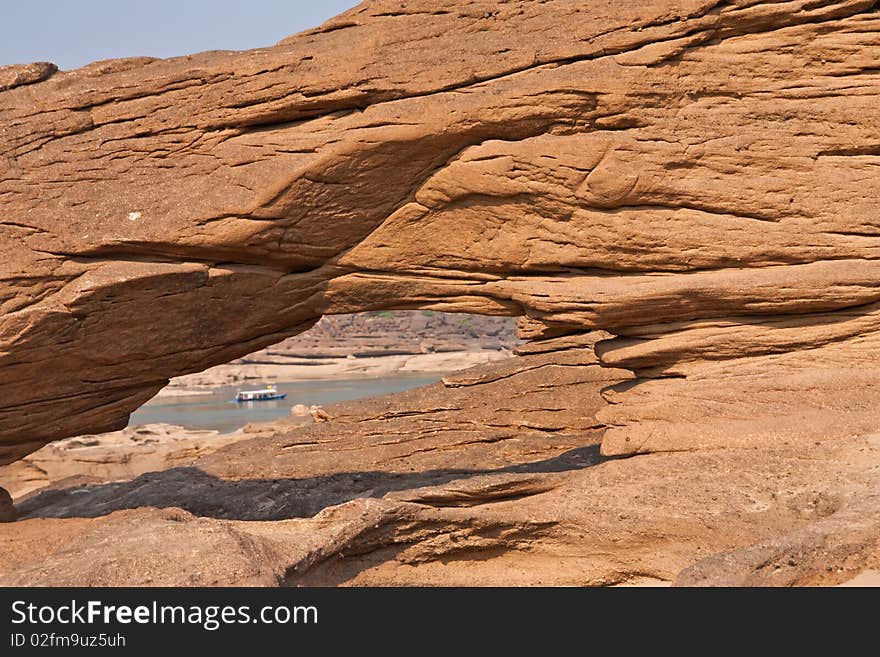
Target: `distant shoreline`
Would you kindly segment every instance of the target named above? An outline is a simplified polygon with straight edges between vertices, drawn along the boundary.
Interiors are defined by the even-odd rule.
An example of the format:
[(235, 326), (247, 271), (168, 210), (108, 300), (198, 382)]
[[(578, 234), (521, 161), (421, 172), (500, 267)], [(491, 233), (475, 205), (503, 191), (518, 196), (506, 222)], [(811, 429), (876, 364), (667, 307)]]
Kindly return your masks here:
[(175, 378), (157, 394), (156, 398), (167, 397), (205, 395), (213, 394), (213, 389), (224, 386), (245, 386), (284, 381), (356, 379), (361, 378), (378, 378), (395, 375), (442, 373), (464, 369), (477, 365), (510, 357), (512, 352), (506, 350), (474, 350), (380, 356), (333, 358), (280, 358), (274, 363), (235, 363), (216, 366), (203, 372)]

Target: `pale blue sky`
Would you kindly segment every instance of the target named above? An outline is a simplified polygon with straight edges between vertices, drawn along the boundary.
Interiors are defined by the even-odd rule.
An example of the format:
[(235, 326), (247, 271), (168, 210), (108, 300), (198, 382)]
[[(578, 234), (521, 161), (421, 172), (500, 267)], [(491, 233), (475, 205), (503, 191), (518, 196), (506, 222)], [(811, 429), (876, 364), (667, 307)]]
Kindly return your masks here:
[(38, 61), (52, 61), (62, 69), (75, 68), (100, 59), (134, 56), (167, 57), (209, 50), (226, 49), (240, 50), (270, 45), (291, 34), (319, 25), (329, 18), (357, 4), (356, 0), (87, 0), (0, 0), (0, 65)]

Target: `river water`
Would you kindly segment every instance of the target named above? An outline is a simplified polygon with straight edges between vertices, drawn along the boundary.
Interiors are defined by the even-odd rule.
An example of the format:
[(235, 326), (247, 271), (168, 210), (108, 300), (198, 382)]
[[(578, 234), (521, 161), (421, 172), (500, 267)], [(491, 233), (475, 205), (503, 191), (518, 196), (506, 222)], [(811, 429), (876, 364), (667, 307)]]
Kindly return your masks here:
[(253, 422), (270, 421), (290, 414), (291, 407), (297, 404), (312, 405), (323, 405), (398, 392), (440, 380), (440, 374), (434, 376), (424, 375), (397, 375), (379, 378), (366, 378), (342, 380), (319, 380), (280, 382), (276, 384), (278, 390), (289, 395), (284, 400), (238, 403), (233, 401), (237, 390), (260, 389), (262, 385), (227, 386), (215, 388), (213, 395), (161, 397), (153, 399), (131, 415), (129, 426), (157, 423), (167, 423), (194, 429), (212, 429), (225, 433), (233, 431)]

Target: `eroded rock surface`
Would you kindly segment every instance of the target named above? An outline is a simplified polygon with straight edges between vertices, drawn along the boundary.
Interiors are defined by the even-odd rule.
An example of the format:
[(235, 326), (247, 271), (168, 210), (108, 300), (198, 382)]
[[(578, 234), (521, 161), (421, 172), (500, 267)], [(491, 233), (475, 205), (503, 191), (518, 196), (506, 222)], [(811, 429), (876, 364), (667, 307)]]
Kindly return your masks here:
[(379, 311), (374, 312), (322, 317), (312, 328), (305, 332), (239, 360), (243, 363), (286, 363), (293, 359), (318, 361), (322, 359), (354, 356), (360, 358), (432, 353), (478, 351), (512, 351), (517, 345), (516, 322), (513, 318), (460, 314), (438, 313), (430, 311)]
[[(306, 329), (325, 314), (413, 308), (519, 316), (525, 344), (514, 361), (450, 377), (442, 384), (394, 398), (327, 409), (326, 421), (233, 444), (178, 469), (34, 492), (17, 505), (27, 519), (0, 529), (3, 583), (524, 583), (844, 583), (876, 570), (877, 410), (880, 405), (880, 167), (880, 71), (880, 17), (875, 0), (572, 2), (396, 2), (373, 0), (316, 29), (256, 51), (102, 62), (69, 73), (38, 65), (0, 71), (0, 249), (0, 463), (10, 463), (59, 438), (114, 429), (171, 378), (240, 357)], [(138, 571), (136, 551), (142, 544), (150, 567)], [(113, 540), (126, 534), (125, 568)], [(35, 553), (32, 542), (43, 532), (54, 537)], [(170, 543), (173, 558), (163, 562), (154, 551)]]
[(57, 484), (64, 483), (124, 480), (149, 472), (187, 465), (199, 457), (230, 443), (252, 436), (239, 432), (220, 436), (217, 431), (189, 429), (183, 427), (161, 424), (125, 428), (121, 431), (98, 435), (76, 437), (53, 442), (20, 460), (0, 468), (0, 479), (10, 494), (17, 499), (33, 491)]
[(17, 519), (18, 515), (13, 503), (13, 499), (10, 493), (5, 488), (0, 488), (0, 523), (11, 522), (15, 521)]
[(302, 330), (326, 313), (411, 307), (529, 316), (559, 333), (603, 329), (614, 335), (599, 349), (604, 363), (639, 371), (639, 382), (609, 396), (607, 455), (714, 445), (737, 434), (771, 442), (792, 428), (815, 436), (864, 430), (877, 403), (878, 204), (877, 159), (880, 21), (873, 0), (796, 0), (784, 3), (658, 0), (609, 6), (563, 2), (410, 2), (375, 0), (277, 46), (246, 52), (101, 62), (67, 73), (41, 66), (4, 70), (0, 110), (2, 132), (0, 318), (0, 461), (11, 462), (53, 439), (120, 428), (128, 414), (175, 376), (231, 360)]
[(23, 520), (0, 530), (0, 584), (442, 585), (831, 584), (850, 582), (877, 568), (879, 443), (877, 436), (829, 440), (807, 446), (797, 441), (764, 446), (603, 457), (598, 450), (603, 431), (594, 416), (602, 401), (596, 391), (631, 374), (597, 366), (588, 344), (535, 354), (449, 376), (447, 382), (387, 397), (326, 407), (326, 421), (299, 428), (280, 421), (253, 438), (232, 443), (178, 467), (119, 480), (59, 481), (18, 501)]
[[(293, 417), (270, 424), (251, 425), (262, 436), (256, 440), (226, 439), (230, 444), (215, 450), (207, 439), (182, 452), (192, 456), (196, 446), (216, 452), (215, 459), (207, 455), (180, 461), (181, 468), (169, 459), (160, 471), (129, 478), (117, 468), (108, 473), (94, 472), (95, 478), (86, 483), (123, 481), (79, 489), (70, 482), (50, 480), (55, 489), (36, 493), (19, 503), (23, 514), (46, 516), (96, 516), (120, 508), (179, 506), (197, 515), (258, 521), (311, 516), (323, 509), (355, 498), (443, 483), (463, 476), (534, 469), (549, 472), (599, 460), (601, 428), (593, 416), (604, 404), (598, 391), (631, 375), (626, 371), (599, 367), (591, 348), (550, 356), (542, 354), (486, 365), (447, 377), (447, 381), (393, 395), (325, 407), (322, 421), (298, 428), (302, 418)], [(11, 479), (15, 463), (0, 473)], [(123, 460), (139, 457), (137, 449)]]

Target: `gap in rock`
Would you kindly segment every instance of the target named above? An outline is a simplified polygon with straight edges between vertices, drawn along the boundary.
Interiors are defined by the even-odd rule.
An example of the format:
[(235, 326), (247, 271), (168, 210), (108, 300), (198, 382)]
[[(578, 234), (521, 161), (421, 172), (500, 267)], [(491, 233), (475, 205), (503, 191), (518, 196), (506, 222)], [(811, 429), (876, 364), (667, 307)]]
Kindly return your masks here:
[[(256, 422), (271, 421), (294, 414), (308, 421), (312, 410), (328, 404), (398, 392), (437, 381), (445, 374), (483, 363), (508, 357), (518, 343), (515, 318), (416, 310), (412, 311), (376, 311), (324, 317), (308, 331), (229, 363), (198, 373), (176, 378), (152, 400), (131, 415), (129, 428), (161, 423), (228, 433)], [(239, 403), (234, 402), (237, 392), (263, 390), (272, 385), (285, 399)]]
[[(57, 485), (62, 492), (70, 487), (128, 481), (139, 487), (146, 472), (170, 471), (160, 477), (159, 488), (169, 495), (184, 495), (169, 480), (184, 472), (183, 482), (193, 475), (189, 463), (225, 446), (280, 428), (288, 429), (320, 419), (323, 406), (399, 392), (437, 382), (450, 373), (483, 363), (508, 358), (518, 343), (515, 318), (419, 311), (378, 311), (324, 317), (308, 331), (224, 365), (175, 379), (162, 392), (131, 415), (127, 429), (106, 434), (78, 436), (51, 443), (15, 463), (0, 468), (0, 480), (18, 503), (27, 497), (36, 497), (24, 513), (36, 513), (37, 507), (58, 495), (52, 491)], [(235, 403), (236, 391), (261, 389), (271, 384), (288, 397), (279, 400)], [(309, 515), (321, 509), (326, 500), (300, 508), (292, 515)], [(261, 490), (259, 483), (231, 487), (240, 494)], [(397, 481), (379, 472), (364, 478), (363, 482)], [(319, 491), (332, 477), (305, 478)], [(67, 508), (66, 501), (57, 510), (47, 514), (86, 513)], [(93, 512), (99, 515), (117, 507), (105, 505)], [(215, 477), (207, 477), (207, 488), (218, 485)], [(442, 481), (459, 475), (438, 475)], [(51, 496), (36, 499), (41, 490)]]

